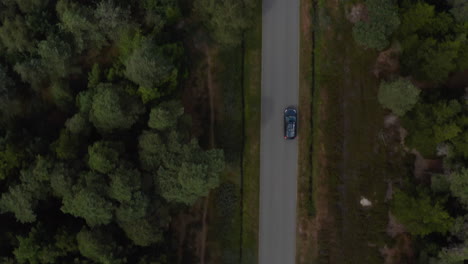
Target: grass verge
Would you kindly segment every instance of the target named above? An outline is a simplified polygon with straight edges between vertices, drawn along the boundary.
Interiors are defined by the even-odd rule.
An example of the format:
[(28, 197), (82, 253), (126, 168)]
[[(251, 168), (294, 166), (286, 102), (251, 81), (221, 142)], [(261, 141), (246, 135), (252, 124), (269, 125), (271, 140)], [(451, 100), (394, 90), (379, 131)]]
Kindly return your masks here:
[(298, 179), (297, 229), (296, 244), (297, 246), (296, 263), (312, 263), (313, 257), (313, 253), (310, 249), (314, 247), (313, 243), (314, 227), (313, 217), (315, 214), (315, 206), (312, 197), (312, 132), (312, 117), (313, 61), (313, 44), (312, 15), (313, 11), (312, 0), (301, 0), (300, 27), (300, 53), (299, 98), (300, 120), (299, 133), (300, 137), (298, 137), (299, 142)]
[(242, 246), (241, 264), (252, 264), (258, 262), (258, 237), (259, 215), (259, 192), (260, 140), (261, 96), (261, 49), (262, 43), (261, 39), (262, 35), (262, 7), (260, 2), (257, 7), (254, 23), (252, 28), (244, 34), (244, 40), (244, 111), (244, 136), (243, 167), (243, 186), (242, 241), (241, 248)]
[(259, 168), (261, 89), (261, 4), (258, 4), (256, 12), (256, 17), (252, 28), (244, 34), (244, 42), (242, 47), (226, 49), (220, 49), (215, 62), (218, 70), (215, 74), (222, 103), (219, 104), (215, 131), (216, 137), (216, 146), (224, 149), (227, 162), (226, 170), (221, 179), (222, 183), (219, 189), (214, 192), (210, 205), (210, 210), (207, 252), (208, 256), (208, 263), (239, 264), (253, 264), (258, 262), (259, 181)]

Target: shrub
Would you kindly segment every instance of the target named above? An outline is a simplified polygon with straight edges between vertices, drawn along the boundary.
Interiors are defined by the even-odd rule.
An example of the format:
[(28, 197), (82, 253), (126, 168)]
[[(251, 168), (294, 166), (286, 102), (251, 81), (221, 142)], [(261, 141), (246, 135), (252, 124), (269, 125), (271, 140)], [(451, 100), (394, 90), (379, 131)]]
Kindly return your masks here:
[(391, 0), (367, 0), (366, 4), (369, 14), (368, 21), (360, 21), (355, 24), (353, 28), (353, 36), (356, 42), (362, 46), (379, 50), (382, 50), (389, 45), (389, 36), (396, 30), (400, 23), (397, 7)]
[(419, 98), (420, 90), (413, 85), (409, 80), (402, 78), (398, 78), (397, 80), (390, 82), (381, 82), (378, 95), (378, 99), (381, 105), (391, 110), (399, 116), (403, 116), (406, 112), (412, 109), (417, 102)]

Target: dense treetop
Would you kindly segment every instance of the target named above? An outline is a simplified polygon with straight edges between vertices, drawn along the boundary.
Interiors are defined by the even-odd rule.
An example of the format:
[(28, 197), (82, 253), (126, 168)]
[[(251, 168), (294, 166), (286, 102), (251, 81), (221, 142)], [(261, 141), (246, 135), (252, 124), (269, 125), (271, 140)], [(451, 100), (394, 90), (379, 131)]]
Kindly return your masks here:
[(188, 71), (186, 41), (192, 34), (186, 27), (207, 30), (212, 42), (227, 48), (241, 44), (243, 31), (250, 25), (251, 9), (256, 1), (212, 1), (198, 0), (182, 5), (177, 0), (150, 0), (134, 1), (112, 0), (93, 1), (63, 0), (0, 0), (0, 207), (2, 223), (13, 223), (8, 231), (0, 231), (7, 242), (0, 244), (0, 263), (171, 263), (172, 252), (165, 240), (170, 239), (169, 228), (171, 216), (193, 204), (219, 185), (219, 176), (224, 169), (224, 155), (221, 149), (209, 149), (190, 134), (190, 119), (180, 101), (181, 84)]

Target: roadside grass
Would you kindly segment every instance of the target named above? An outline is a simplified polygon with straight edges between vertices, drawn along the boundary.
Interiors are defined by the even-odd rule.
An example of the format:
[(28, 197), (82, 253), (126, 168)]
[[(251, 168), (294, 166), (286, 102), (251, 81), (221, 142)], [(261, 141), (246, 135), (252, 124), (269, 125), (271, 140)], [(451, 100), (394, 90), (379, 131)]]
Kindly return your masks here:
[(259, 210), (259, 167), (261, 90), (261, 3), (258, 3), (254, 26), (244, 34), (244, 48), (240, 47), (227, 49), (220, 49), (215, 63), (218, 69), (215, 76), (222, 101), (219, 106), (215, 130), (216, 138), (216, 146), (224, 149), (227, 165), (221, 180), (221, 186), (213, 194), (213, 198), (210, 202), (210, 209), (207, 254), (208, 263), (239, 264), (254, 264), (258, 262), (258, 232)]
[(315, 206), (312, 195), (312, 135), (312, 117), (313, 67), (313, 50), (312, 13), (313, 11), (312, 0), (301, 0), (300, 27), (300, 45), (299, 106), (300, 114), (299, 116), (298, 147), (299, 156), (298, 161), (298, 191), (296, 245), (297, 250), (296, 259), (296, 263), (301, 264), (306, 263), (311, 264), (314, 258), (312, 249), (314, 246), (314, 234), (313, 230), (314, 226), (313, 218), (315, 214)]
[(224, 150), (226, 161), (226, 168), (220, 180), (221, 184), (219, 188), (213, 192), (213, 198), (210, 202), (210, 209), (207, 250), (207, 263), (218, 264), (216, 263), (236, 264), (240, 263), (241, 228), (242, 224), (241, 213), (241, 170), (242, 140), (242, 51), (240, 48), (220, 49), (215, 62), (217, 70), (215, 76), (222, 102), (219, 106), (217, 113), (215, 132), (215, 138), (216, 146)]
[(258, 262), (258, 238), (259, 216), (259, 196), (260, 154), (261, 93), (261, 49), (262, 43), (261, 39), (262, 35), (262, 6), (260, 0), (256, 10), (255, 20), (251, 29), (245, 33), (244, 38), (245, 43), (244, 66), (244, 134), (243, 171), (243, 207), (242, 220), (243, 224), (242, 237), (242, 264), (253, 264)]
[[(377, 100), (378, 81), (371, 72), (377, 53), (370, 50), (365, 50), (355, 44), (352, 35), (352, 24), (345, 19), (345, 7), (350, 4), (343, 1), (318, 1), (315, 20), (315, 66), (313, 105), (313, 151), (312, 156), (313, 198), (317, 211), (317, 248), (311, 250), (315, 252), (315, 263), (384, 263), (378, 249), (391, 242), (385, 233), (388, 219), (388, 205), (385, 201), (388, 180), (399, 176), (399, 171), (404, 169), (400, 156), (389, 157), (391, 146), (381, 140), (384, 113)], [(364, 208), (359, 204), (361, 197), (365, 197), (372, 202), (372, 207)]]

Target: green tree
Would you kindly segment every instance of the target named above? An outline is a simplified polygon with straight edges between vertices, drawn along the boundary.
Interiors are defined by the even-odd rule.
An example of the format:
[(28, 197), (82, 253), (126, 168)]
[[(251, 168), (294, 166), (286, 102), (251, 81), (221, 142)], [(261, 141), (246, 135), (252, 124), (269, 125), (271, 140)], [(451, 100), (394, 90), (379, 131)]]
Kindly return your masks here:
[(103, 33), (99, 31), (98, 21), (94, 18), (94, 13), (91, 8), (81, 4), (67, 0), (58, 0), (56, 7), (57, 14), (61, 22), (59, 26), (61, 29), (72, 34), (74, 38), (76, 50), (80, 52), (88, 48), (100, 50), (106, 43)]
[(402, 47), (402, 54), (401, 59), (403, 71), (415, 75), (417, 78), (434, 82), (441, 83), (447, 79), (450, 73), (456, 70), (458, 66), (462, 66), (467, 63), (457, 59), (463, 57), (464, 52), (463, 47), (467, 45), (466, 32), (461, 25), (456, 23), (450, 14), (443, 12), (436, 12), (434, 6), (428, 4), (423, 2), (417, 2), (413, 4), (406, 4), (402, 10), (402, 23), (399, 30), (399, 37)]
[(150, 204), (152, 202), (147, 195), (140, 191), (133, 191), (130, 199), (126, 201), (122, 201), (116, 211), (116, 217), (119, 223), (123, 223), (132, 222), (138, 219), (144, 218), (147, 215), (150, 208)]
[(436, 125), (433, 127), (435, 140), (438, 142), (442, 142), (453, 139), (454, 138), (462, 132), (461, 128), (456, 124), (454, 123), (450, 123), (452, 124), (448, 124), (440, 125), (441, 126)]
[(447, 41), (439, 42), (431, 38), (426, 38), (420, 45), (416, 52), (415, 57), (419, 66), (414, 70), (417, 77), (428, 80), (440, 83), (446, 80), (451, 72), (452, 72), (457, 68), (456, 61), (463, 41), (467, 41), (464, 39), (460, 39), (452, 41)]
[(153, 33), (158, 33), (162, 29), (164, 25), (176, 22), (179, 17), (180, 19), (181, 13), (178, 6), (178, 2), (174, 0), (145, 0), (141, 1), (142, 9), (146, 11), (145, 18), (145, 23), (151, 28), (153, 28)]
[(468, 160), (468, 132), (465, 125), (464, 131), (461, 133), (456, 137), (452, 139), (451, 140), (453, 148), (452, 155), (454, 159), (463, 160)]
[(76, 97), (76, 104), (79, 109), (79, 112), (86, 116), (88, 116), (88, 115), (92, 108), (93, 102), (93, 98), (95, 94), (95, 90), (87, 90), (80, 92)]
[(105, 0), (98, 3), (96, 8), (94, 11), (94, 16), (96, 19), (100, 31), (107, 35), (111, 40), (117, 40), (117, 39), (126, 27), (130, 26), (129, 17), (130, 13), (127, 8), (123, 8), (117, 5), (111, 0)]
[(438, 256), (439, 257), (438, 264), (461, 264), (465, 263), (468, 259), (468, 242), (464, 242), (466, 243), (442, 249)]
[(77, 113), (68, 119), (65, 123), (66, 129), (72, 133), (73, 134), (83, 134), (87, 135), (90, 131), (90, 124), (85, 114), (79, 113)]
[(468, 2), (463, 0), (449, 0), (449, 2), (452, 6), (452, 8), (450, 11), (457, 21), (464, 23), (468, 22)]
[(67, 197), (72, 194), (72, 188), (75, 184), (76, 180), (75, 181), (76, 174), (73, 170), (69, 168), (63, 163), (55, 162), (53, 170), (49, 174), (50, 180), (50, 184), (54, 195), (61, 198)]
[(141, 45), (135, 48), (124, 62), (125, 68), (125, 75), (127, 78), (140, 86), (139, 92), (144, 103), (148, 102), (170, 92), (176, 86), (177, 71), (169, 57), (163, 52), (163, 48), (156, 46), (153, 40), (146, 39), (141, 42)]
[(55, 151), (56, 154), (59, 159), (68, 160), (75, 159), (78, 157), (78, 153), (80, 149), (80, 144), (79, 137), (76, 135), (71, 133), (67, 130), (66, 129), (62, 129), (62, 130), (59, 137), (55, 142), (51, 144), (51, 148)]
[(13, 120), (16, 117), (23, 111), (23, 109), (20, 104), (18, 96), (17, 88), (14, 81), (10, 77), (6, 66), (5, 66), (0, 63), (0, 120), (6, 122)]
[(93, 227), (94, 226), (109, 224), (113, 217), (113, 211), (114, 207), (111, 202), (90, 188), (84, 188), (76, 192), (76, 194), (64, 197), (63, 201), (63, 205), (61, 208), (62, 212), (70, 214), (74, 216), (84, 218), (89, 226)]
[(49, 74), (52, 79), (63, 78), (69, 74), (70, 70), (70, 62), (72, 51), (70, 46), (67, 42), (63, 41), (63, 37), (55, 35), (49, 35), (46, 40), (40, 41), (38, 44), (38, 53), (42, 60), (42, 64)]
[(143, 131), (139, 138), (139, 156), (140, 164), (143, 169), (147, 171), (157, 171), (162, 162), (163, 157), (166, 153), (166, 147), (161, 137), (156, 133), (149, 131)]
[(386, 108), (390, 109), (399, 116), (403, 116), (407, 111), (411, 110), (417, 102), (419, 98), (420, 90), (413, 85), (409, 80), (402, 78), (398, 78), (397, 80), (390, 82), (382, 82), (379, 89), (378, 98), (380, 104)]
[(58, 229), (54, 236), (55, 242), (55, 247), (61, 251), (64, 252), (70, 253), (74, 253), (78, 252), (78, 247), (76, 239), (76, 235), (69, 232), (64, 228)]
[(468, 215), (464, 215), (456, 218), (452, 227), (451, 233), (452, 235), (449, 239), (450, 243), (448, 247), (443, 248), (438, 254), (438, 264), (461, 264), (468, 259)]
[[(17, 236), (19, 243), (18, 247), (13, 251), (16, 258), (19, 263), (41, 264), (51, 264), (56, 263), (58, 258), (65, 256), (70, 252), (70, 248), (59, 248), (60, 244), (55, 241), (60, 238), (56, 236), (51, 236), (51, 234), (46, 232), (40, 224), (33, 228), (32, 228), (27, 237)], [(61, 235), (65, 235), (70, 236), (67, 233), (62, 231)], [(75, 241), (70, 241), (67, 243), (72, 243)]]
[(12, 212), (20, 223), (30, 223), (36, 221), (36, 215), (35, 211), (39, 201), (47, 199), (50, 193), (49, 176), (52, 165), (52, 160), (51, 160), (38, 156), (34, 164), (27, 168), (20, 171), (20, 184), (9, 186), (8, 192), (2, 194), (0, 201), (0, 210), (3, 212)]
[(46, 70), (43, 67), (41, 59), (35, 57), (31, 57), (19, 62), (14, 65), (14, 69), (20, 76), (22, 81), (31, 84), (32, 88), (39, 91), (48, 77)]
[(175, 127), (179, 118), (181, 117), (184, 112), (184, 108), (179, 101), (167, 101), (169, 102), (164, 102), (157, 106), (151, 109), (148, 125), (151, 128), (159, 130), (164, 130)]
[(125, 222), (119, 223), (120, 227), (122, 228), (129, 239), (132, 240), (135, 245), (142, 246), (148, 246), (155, 243), (162, 241), (163, 237), (163, 234), (158, 224), (152, 222), (145, 218), (141, 218), (130, 222)]
[(6, 47), (8, 52), (32, 52), (35, 48), (35, 41), (31, 40), (29, 31), (23, 16), (17, 15), (12, 18), (5, 18), (2, 22), (0, 29), (0, 40), (2, 44)]
[(83, 256), (88, 258), (98, 263), (107, 264), (117, 264), (124, 263), (122, 260), (116, 257), (117, 246), (113, 239), (100, 230), (94, 230), (82, 229), (77, 235), (77, 239), (79, 251)]
[(368, 21), (358, 21), (353, 28), (353, 36), (356, 42), (362, 46), (379, 50), (382, 50), (389, 46), (389, 38), (398, 27), (400, 23), (397, 6), (395, 4), (392, 0), (366, 0), (365, 2), (368, 12)]
[(109, 173), (117, 167), (119, 160), (119, 153), (122, 149), (122, 146), (120, 144), (111, 142), (103, 141), (98, 141), (100, 142), (95, 142), (92, 146), (88, 147), (88, 152), (89, 156), (88, 163), (89, 167), (94, 170), (104, 174)]
[(424, 2), (416, 2), (416, 3), (405, 8), (403, 13), (401, 15), (401, 24), (399, 30), (399, 35), (403, 37), (411, 35), (423, 29), (428, 27), (428, 26), (433, 20), (435, 16), (435, 7)]
[(9, 187), (9, 191), (1, 195), (0, 202), (0, 210), (5, 213), (6, 212), (12, 212), (15, 216), (18, 221), (22, 223), (30, 223), (36, 221), (36, 214), (34, 210), (37, 204), (37, 202), (29, 191), (25, 190), (25, 187), (21, 185), (17, 185)]
[(192, 140), (189, 144), (181, 144), (179, 136), (175, 132), (171, 132), (168, 142), (168, 152), (163, 158), (163, 165), (159, 168), (155, 179), (158, 183), (161, 195), (169, 202), (176, 202), (191, 205), (201, 196), (206, 196), (210, 190), (218, 186), (219, 182), (219, 175), (222, 171), (224, 167), (224, 159), (222, 150), (215, 149), (204, 151), (200, 148), (196, 140)]
[(463, 153), (462, 149), (465, 143), (463, 131), (465, 126), (463, 120), (464, 113), (460, 104), (456, 99), (449, 101), (440, 101), (432, 104), (422, 103), (417, 104), (413, 110), (407, 113), (403, 120), (404, 127), (409, 131), (409, 135), (405, 139), (405, 144), (410, 147), (415, 148), (424, 156), (433, 156), (438, 144), (446, 142), (450, 142), (454, 148), (456, 153)]
[(90, 112), (90, 120), (98, 129), (104, 132), (111, 132), (115, 130), (129, 129), (137, 120), (140, 114), (144, 113), (144, 108), (140, 101), (126, 93), (121, 87), (114, 87), (110, 84), (100, 84), (97, 88), (96, 94), (94, 95)]
[(2, 180), (6, 178), (16, 171), (21, 167), (24, 154), (16, 148), (11, 145), (6, 145), (3, 151), (0, 151), (0, 180)]
[(102, 77), (102, 72), (100, 67), (99, 64), (95, 63), (92, 68), (90, 72), (88, 74), (88, 88), (93, 88), (97, 86), (101, 81)]
[(129, 169), (122, 166), (118, 168), (113, 172), (109, 175), (110, 179), (109, 192), (109, 196), (114, 199), (120, 202), (130, 202), (135, 191), (141, 190), (141, 176), (139, 171), (135, 169)]
[(48, 5), (49, 1), (50, 0), (15, 0), (15, 1), (20, 9), (23, 13), (29, 13), (36, 12), (43, 9)]
[(16, 258), (19, 263), (28, 263), (35, 264), (40, 263), (38, 257), (40, 249), (41, 249), (39, 244), (37, 242), (33, 234), (35, 230), (33, 230), (29, 233), (29, 237), (24, 237), (18, 236), (17, 238), (19, 243), (19, 247), (14, 250), (14, 254)]
[(7, 68), (4, 65), (0, 64), (0, 94), (3, 96), (9, 97), (11, 92), (11, 89), (14, 83), (12, 79), (8, 76)]
[(436, 174), (431, 176), (431, 190), (435, 193), (448, 193), (450, 189), (450, 184), (449, 180), (447, 176), (443, 174)]
[[(466, 42), (463, 42), (461, 47), (460, 48), (459, 53), (457, 57), (457, 71), (461, 71), (460, 72), (465, 70), (468, 69), (468, 41), (464, 41)], [(468, 23), (467, 24), (468, 26)]]
[(452, 195), (458, 198), (462, 204), (464, 204), (468, 209), (468, 168), (463, 168), (458, 171), (452, 173), (449, 178), (450, 180), (450, 188)]
[(425, 192), (419, 192), (416, 197), (412, 197), (401, 191), (395, 192), (392, 208), (392, 212), (402, 224), (404, 224), (411, 234), (421, 236), (425, 236), (431, 233), (437, 232), (438, 233), (446, 233), (451, 227), (453, 220), (440, 203), (436, 201), (435, 203), (431, 201), (431, 197)]
[(249, 15), (249, 10), (244, 7), (244, 1), (232, 0), (219, 1), (213, 0), (196, 0), (194, 3), (194, 11), (199, 14), (199, 15), (206, 26), (211, 33), (213, 39), (222, 45), (229, 46), (236, 46), (240, 44), (242, 40), (242, 33), (251, 25), (251, 18)]
[(62, 81), (53, 81), (50, 87), (50, 91), (54, 102), (59, 108), (65, 111), (66, 111), (70, 110), (73, 104), (74, 100), (74, 96), (69, 86), (68, 82)]

